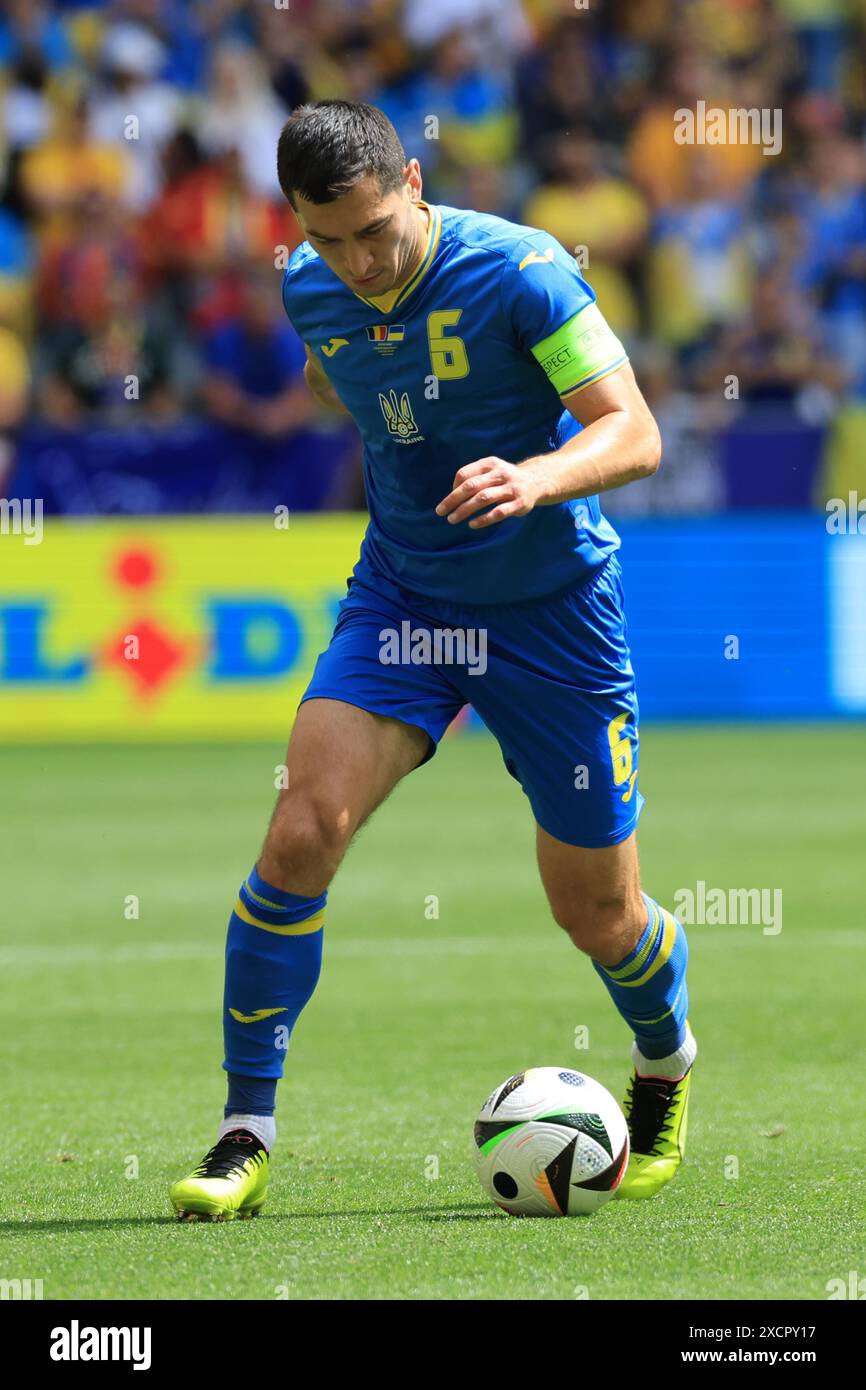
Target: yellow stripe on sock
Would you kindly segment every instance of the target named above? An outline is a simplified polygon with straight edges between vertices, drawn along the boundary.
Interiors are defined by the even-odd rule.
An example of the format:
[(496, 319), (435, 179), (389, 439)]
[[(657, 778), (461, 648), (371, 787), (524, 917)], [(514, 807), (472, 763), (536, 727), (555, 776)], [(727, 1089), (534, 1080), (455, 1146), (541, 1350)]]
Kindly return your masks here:
[(310, 934), (322, 928), (324, 919), (324, 908), (303, 921), (282, 925), (276, 925), (259, 920), (252, 915), (239, 896), (234, 909), (237, 916), (243, 921), (250, 925), (271, 933), (286, 936)]
[(647, 1026), (657, 1024), (659, 1023), (673, 1014), (673, 1009), (669, 1007), (662, 1015), (657, 1018), (651, 1019), (641, 1019), (641, 1026)]
[(636, 987), (647, 983), (670, 958), (676, 941), (677, 922), (662, 908), (663, 934), (661, 946), (652, 964), (640, 978), (617, 982), (623, 987)]
[(657, 911), (657, 906), (652, 899), (648, 900), (653, 916), (653, 921), (651, 933), (647, 941), (637, 957), (627, 965), (614, 969), (605, 968), (605, 973), (613, 980), (618, 983), (624, 982), (630, 976), (641, 970), (658, 937), (661, 926), (661, 919)]
[(251, 888), (248, 879), (243, 886), (247, 893), (260, 904), (274, 910), (284, 910), (284, 905), (279, 903), (273, 902), (254, 892)]

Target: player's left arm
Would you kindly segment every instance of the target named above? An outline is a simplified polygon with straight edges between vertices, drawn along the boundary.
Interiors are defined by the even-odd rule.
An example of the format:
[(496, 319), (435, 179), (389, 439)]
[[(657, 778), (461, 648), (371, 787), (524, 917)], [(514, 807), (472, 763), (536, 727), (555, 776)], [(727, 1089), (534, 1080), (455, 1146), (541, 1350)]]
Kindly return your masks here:
[(504, 321), (523, 353), (533, 357), (564, 405), (583, 428), (556, 450), (515, 463), (494, 456), (475, 460), (456, 472), (452, 489), (435, 510), (453, 524), (470, 518), (469, 527), (479, 528), (528, 513), (536, 506), (556, 504), (610, 490), (655, 473), (661, 458), (661, 443), (657, 425), (638, 387), (624, 348), (598, 309), (594, 294), (573, 258), (544, 232), (531, 232), (505, 261), (500, 281), (500, 300)]
[[(456, 473), (452, 492), (437, 506), (437, 513), (455, 524), (473, 516), (468, 525), (474, 529), (494, 524), (508, 517), (525, 515), (537, 505), (550, 505), (603, 492), (652, 475), (657, 470), (662, 453), (659, 429), (638, 386), (631, 366), (626, 361), (614, 373), (562, 399), (565, 407), (584, 428), (556, 451), (513, 464), (493, 456), (470, 462)], [(488, 508), (481, 517), (474, 514)]]

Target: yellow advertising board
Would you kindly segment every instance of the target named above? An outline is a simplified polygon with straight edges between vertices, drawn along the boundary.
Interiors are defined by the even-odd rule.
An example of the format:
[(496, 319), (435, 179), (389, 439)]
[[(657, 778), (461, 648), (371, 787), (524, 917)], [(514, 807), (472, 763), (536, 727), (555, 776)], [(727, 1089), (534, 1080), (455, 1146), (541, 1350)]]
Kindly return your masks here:
[(72, 521), (47, 518), (39, 544), (21, 535), (0, 535), (0, 741), (171, 739), (197, 740), (270, 738), (287, 734), (318, 653), (327, 645), (338, 605), (357, 557), (366, 519), (362, 515), (292, 516), (286, 528), (268, 514), (252, 517)]

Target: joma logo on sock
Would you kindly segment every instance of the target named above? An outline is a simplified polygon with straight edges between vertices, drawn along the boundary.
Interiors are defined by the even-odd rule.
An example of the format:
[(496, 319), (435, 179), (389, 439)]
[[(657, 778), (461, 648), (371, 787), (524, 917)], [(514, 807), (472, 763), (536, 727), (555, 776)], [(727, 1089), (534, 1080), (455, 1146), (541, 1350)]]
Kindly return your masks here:
[(51, 1333), (50, 1358), (57, 1361), (132, 1361), (134, 1370), (149, 1370), (151, 1363), (151, 1327), (106, 1327), (80, 1326), (78, 1320), (72, 1320), (70, 1327), (55, 1327)]
[(677, 889), (674, 894), (675, 914), (684, 925), (762, 925), (764, 935), (776, 935), (782, 930), (782, 889), (707, 888), (705, 881), (699, 880), (694, 890), (689, 888)]
[(231, 1007), (227, 1010), (233, 1018), (237, 1021), (244, 1024), (249, 1024), (259, 1022), (272, 1016), (288, 1011), (286, 1006), (281, 1007), (261, 1008), (256, 1010), (250, 1014), (245, 1014)]

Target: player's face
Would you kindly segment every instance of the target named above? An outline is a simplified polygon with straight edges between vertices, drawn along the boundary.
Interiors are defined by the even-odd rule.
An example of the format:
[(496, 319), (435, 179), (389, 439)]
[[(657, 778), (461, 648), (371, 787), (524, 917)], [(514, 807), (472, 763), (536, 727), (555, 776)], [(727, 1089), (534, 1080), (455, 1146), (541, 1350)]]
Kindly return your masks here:
[(420, 169), (415, 159), (406, 166), (403, 185), (398, 189), (384, 195), (375, 176), (368, 176), (342, 197), (329, 203), (312, 203), (298, 195), (296, 209), (298, 220), (309, 242), (338, 277), (355, 292), (365, 297), (384, 295), (408, 278), (421, 258), (426, 236), (426, 220), (418, 206), (422, 189)]

